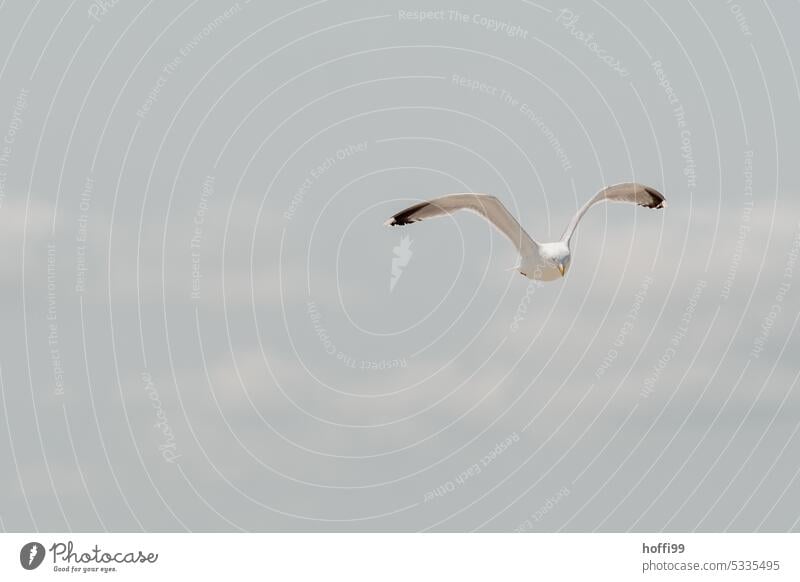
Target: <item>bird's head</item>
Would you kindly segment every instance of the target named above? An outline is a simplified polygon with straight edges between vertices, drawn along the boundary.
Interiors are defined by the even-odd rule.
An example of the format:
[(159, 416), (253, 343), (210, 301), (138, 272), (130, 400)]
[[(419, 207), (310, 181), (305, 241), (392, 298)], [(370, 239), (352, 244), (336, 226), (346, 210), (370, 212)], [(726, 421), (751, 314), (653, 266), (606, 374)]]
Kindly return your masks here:
[(560, 272), (562, 277), (565, 276), (570, 264), (571, 256), (569, 248), (567, 244), (563, 242), (558, 242), (546, 244), (542, 246), (541, 252), (547, 263)]

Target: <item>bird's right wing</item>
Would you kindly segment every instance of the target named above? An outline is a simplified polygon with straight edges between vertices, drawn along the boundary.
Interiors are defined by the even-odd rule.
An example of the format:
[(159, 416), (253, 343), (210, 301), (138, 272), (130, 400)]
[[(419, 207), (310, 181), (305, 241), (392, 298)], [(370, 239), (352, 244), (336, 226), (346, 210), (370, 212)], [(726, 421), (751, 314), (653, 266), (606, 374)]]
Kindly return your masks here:
[(581, 207), (571, 220), (562, 237), (563, 241), (569, 242), (579, 222), (583, 216), (593, 205), (603, 202), (613, 202), (634, 204), (653, 209), (663, 209), (666, 205), (665, 198), (661, 193), (650, 187), (636, 183), (621, 183), (603, 189)]
[(531, 238), (509, 212), (499, 199), (491, 195), (470, 193), (448, 195), (414, 205), (396, 214), (385, 222), (386, 226), (404, 225), (423, 220), (448, 215), (460, 210), (468, 210), (481, 216), (491, 223), (513, 243), (521, 255), (531, 255), (538, 247), (538, 243)]

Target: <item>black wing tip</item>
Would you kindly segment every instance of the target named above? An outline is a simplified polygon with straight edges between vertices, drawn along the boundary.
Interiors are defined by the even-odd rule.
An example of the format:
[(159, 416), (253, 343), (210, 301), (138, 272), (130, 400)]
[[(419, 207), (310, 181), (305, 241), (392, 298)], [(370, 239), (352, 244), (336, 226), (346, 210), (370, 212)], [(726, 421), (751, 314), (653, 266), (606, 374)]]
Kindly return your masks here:
[(397, 217), (398, 216), (393, 216), (384, 222), (384, 226), (403, 226), (417, 221), (414, 220), (403, 220)]
[(414, 223), (419, 221), (418, 219), (408, 218), (401, 215), (395, 215), (390, 218), (384, 222), (384, 226), (402, 226)]
[(384, 226), (402, 226), (416, 222), (417, 222), (421, 219), (415, 218), (411, 218), (413, 214), (423, 207), (428, 205), (427, 201), (410, 207), (394, 215), (384, 222)]
[(654, 189), (649, 187), (644, 187), (645, 191), (651, 196), (652, 200), (646, 204), (641, 205), (652, 209), (661, 209), (666, 208), (666, 200), (664, 196), (659, 192)]
[(394, 215), (384, 222), (384, 226), (402, 226), (410, 224), (419, 221), (419, 219), (411, 218), (409, 215), (413, 213), (408, 211), (404, 211)]

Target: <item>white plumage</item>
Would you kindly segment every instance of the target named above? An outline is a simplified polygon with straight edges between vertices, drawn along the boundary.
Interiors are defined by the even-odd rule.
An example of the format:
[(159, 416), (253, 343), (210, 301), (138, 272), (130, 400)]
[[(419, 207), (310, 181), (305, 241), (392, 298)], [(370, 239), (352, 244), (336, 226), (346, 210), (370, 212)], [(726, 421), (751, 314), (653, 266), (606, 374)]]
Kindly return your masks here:
[(462, 210), (474, 212), (490, 222), (514, 244), (520, 256), (519, 272), (528, 278), (549, 281), (565, 275), (571, 262), (570, 245), (571, 238), (580, 220), (590, 207), (601, 202), (618, 202), (635, 204), (649, 208), (661, 209), (667, 205), (664, 196), (653, 188), (635, 183), (623, 183), (604, 188), (580, 208), (570, 222), (559, 241), (546, 243), (540, 243), (530, 237), (499, 199), (491, 195), (472, 193), (451, 194), (414, 205), (396, 214), (386, 221), (387, 226), (404, 225), (449, 214)]

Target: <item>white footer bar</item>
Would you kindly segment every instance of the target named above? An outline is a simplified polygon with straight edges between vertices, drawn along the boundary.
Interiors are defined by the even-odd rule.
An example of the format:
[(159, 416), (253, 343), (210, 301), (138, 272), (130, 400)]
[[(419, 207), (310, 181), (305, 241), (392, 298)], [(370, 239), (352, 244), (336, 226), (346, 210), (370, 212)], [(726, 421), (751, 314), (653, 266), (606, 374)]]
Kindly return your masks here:
[(59, 534), (0, 534), (0, 580), (173, 580), (200, 576), (204, 579), (306, 581), (315, 579), (357, 581), (398, 581), (547, 580), (697, 580), (744, 581), (800, 580), (800, 534), (289, 534)]

